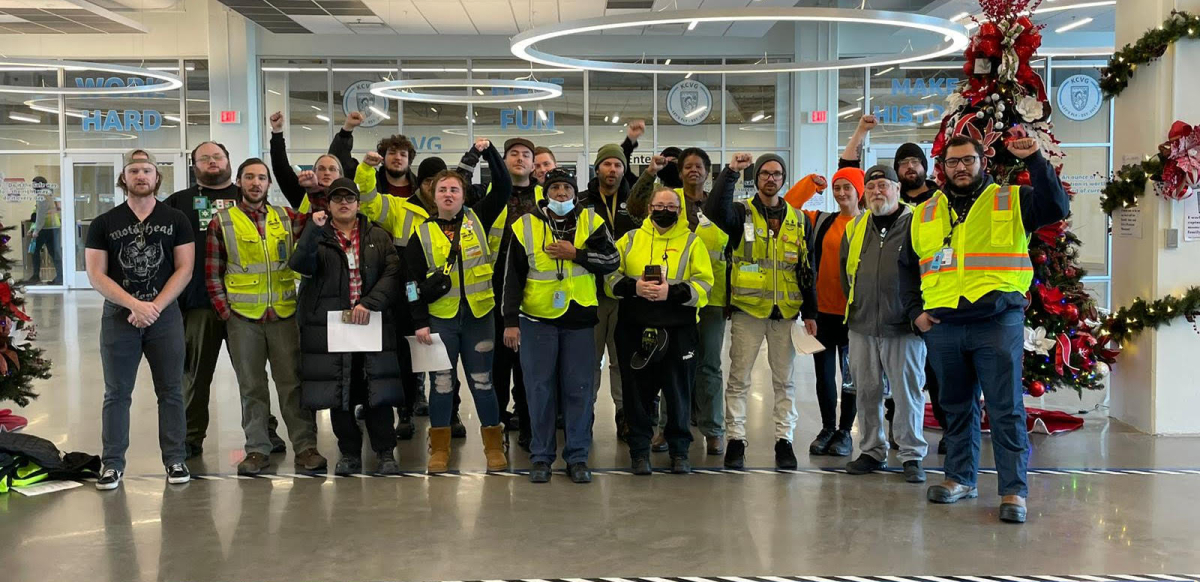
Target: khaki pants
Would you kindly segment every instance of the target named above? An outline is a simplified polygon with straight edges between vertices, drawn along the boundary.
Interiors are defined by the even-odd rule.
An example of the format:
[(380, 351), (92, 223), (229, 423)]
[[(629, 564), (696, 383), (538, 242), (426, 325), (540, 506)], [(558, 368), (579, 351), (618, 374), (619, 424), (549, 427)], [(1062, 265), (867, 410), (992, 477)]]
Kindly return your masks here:
[(775, 438), (791, 441), (797, 420), (797, 413), (794, 406), (795, 386), (792, 375), (796, 354), (791, 339), (791, 327), (796, 324), (794, 320), (774, 320), (757, 318), (740, 311), (735, 311), (732, 316), (731, 325), (730, 365), (725, 406), (725, 422), (728, 439), (745, 440), (746, 402), (751, 385), (751, 375), (762, 344), (766, 339), (774, 396), (774, 410)]
[(266, 366), (269, 361), (282, 416), (295, 452), (300, 452), (317, 446), (315, 412), (302, 409), (300, 387), (300, 356), (299, 329), (295, 318), (262, 323), (250, 322), (234, 314), (226, 323), (231, 360), (238, 380), (242, 407), (242, 423), (246, 438), (245, 451), (269, 455), (272, 448), (269, 437), (270, 396)]

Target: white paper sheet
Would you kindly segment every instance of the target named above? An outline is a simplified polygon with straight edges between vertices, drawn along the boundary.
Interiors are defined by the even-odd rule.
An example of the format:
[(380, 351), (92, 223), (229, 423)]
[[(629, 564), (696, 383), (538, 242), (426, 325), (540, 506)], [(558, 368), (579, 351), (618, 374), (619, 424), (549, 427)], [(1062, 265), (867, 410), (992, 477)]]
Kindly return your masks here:
[(11, 490), (26, 496), (36, 496), (54, 492), (67, 490), (83, 486), (82, 483), (75, 481), (46, 481), (25, 487), (13, 487)]
[(410, 349), (413, 372), (418, 373), (448, 370), (452, 368), (446, 346), (438, 333), (432, 333), (433, 345), (428, 345), (418, 342), (415, 336), (406, 336)]
[(369, 322), (366, 326), (342, 322), (342, 311), (328, 311), (327, 316), (327, 333), (328, 351), (332, 353), (355, 352), (382, 352), (382, 327), (383, 315), (378, 312), (371, 312)]
[(797, 353), (803, 355), (809, 355), (824, 351), (825, 347), (814, 337), (809, 335), (803, 324), (803, 320), (797, 319), (791, 330), (791, 337), (793, 345)]

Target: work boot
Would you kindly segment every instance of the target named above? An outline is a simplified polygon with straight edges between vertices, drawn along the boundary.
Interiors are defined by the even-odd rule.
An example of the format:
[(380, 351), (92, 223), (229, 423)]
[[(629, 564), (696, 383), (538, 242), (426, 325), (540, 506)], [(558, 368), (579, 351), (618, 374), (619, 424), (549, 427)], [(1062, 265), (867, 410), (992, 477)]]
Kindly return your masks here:
[(568, 468), (568, 473), (573, 483), (580, 484), (592, 483), (592, 473), (586, 462), (571, 463)]
[(631, 472), (635, 475), (644, 476), (652, 474), (653, 470), (650, 461), (648, 457), (638, 457), (631, 460)]
[(825, 454), (832, 456), (837, 456), (842, 457), (849, 456), (853, 450), (853, 441), (849, 430), (837, 430), (826, 449)]
[(823, 428), (810, 445), (809, 450), (809, 455), (825, 455), (828, 447), (833, 437), (835, 432), (833, 429)]
[(728, 442), (723, 464), (726, 469), (733, 469), (740, 470), (744, 468), (746, 441), (741, 439), (731, 439)]
[(237, 466), (237, 471), (238, 475), (255, 476), (259, 474), (270, 465), (270, 460), (267, 455), (260, 453), (249, 453)]
[(488, 472), (508, 471), (509, 465), (505, 450), (503, 425), (496, 425), (488, 427), (481, 427), (481, 433), (487, 465)]
[(798, 466), (798, 461), (794, 453), (792, 443), (786, 439), (778, 439), (775, 448), (775, 459), (777, 469), (795, 470)]
[(673, 457), (671, 460), (671, 472), (674, 474), (688, 474), (692, 472), (692, 465), (687, 457)]
[(327, 460), (318, 452), (316, 448), (309, 448), (296, 454), (294, 461), (295, 470), (299, 473), (324, 473), (327, 469)]
[(926, 480), (926, 474), (920, 463), (917, 459), (903, 462), (903, 470), (906, 482), (911, 483), (924, 483)]
[(534, 462), (529, 472), (528, 476), (530, 483), (547, 483), (551, 481), (552, 469), (550, 463), (540, 462)]
[(722, 455), (725, 451), (725, 440), (724, 436), (710, 436), (705, 437), (706, 445), (706, 454), (711, 455)]
[(352, 455), (343, 455), (335, 466), (334, 471), (335, 475), (344, 477), (362, 473), (362, 460), (360, 456)]
[(451, 449), (451, 427), (431, 427), (428, 432), (430, 456), (427, 465), (427, 472), (432, 474), (435, 473), (443, 473), (448, 471), (448, 466)]
[(378, 466), (375, 473), (382, 475), (395, 475), (400, 473), (400, 469), (396, 460), (391, 450), (377, 452)]
[(466, 429), (460, 418), (459, 414), (455, 412), (452, 417), (450, 426), (452, 438), (459, 439), (466, 438)]
[(974, 498), (978, 497), (978, 491), (976, 487), (963, 485), (951, 480), (947, 480), (939, 484), (931, 486), (927, 489), (927, 499), (931, 502), (941, 504), (952, 504), (964, 498)]
[(651, 444), (651, 452), (666, 452), (669, 448), (668, 444), (662, 431), (658, 431), (652, 439)]
[(869, 474), (875, 471), (886, 469), (887, 465), (886, 461), (880, 461), (865, 453), (861, 453), (856, 459), (848, 463), (845, 467), (846, 472), (851, 475), (864, 475)]
[(1027, 515), (1026, 499), (1018, 495), (1007, 495), (1002, 497), (1002, 503), (999, 510), (999, 519), (1004, 522), (1009, 523), (1025, 523)]

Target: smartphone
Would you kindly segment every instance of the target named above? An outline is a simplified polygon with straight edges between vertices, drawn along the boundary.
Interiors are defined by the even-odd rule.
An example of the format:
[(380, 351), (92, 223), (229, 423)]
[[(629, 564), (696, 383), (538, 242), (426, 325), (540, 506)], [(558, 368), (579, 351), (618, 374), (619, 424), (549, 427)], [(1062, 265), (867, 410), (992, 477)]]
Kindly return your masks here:
[(642, 276), (643, 281), (652, 282), (662, 282), (663, 280), (662, 265), (647, 265), (644, 270), (643, 277)]

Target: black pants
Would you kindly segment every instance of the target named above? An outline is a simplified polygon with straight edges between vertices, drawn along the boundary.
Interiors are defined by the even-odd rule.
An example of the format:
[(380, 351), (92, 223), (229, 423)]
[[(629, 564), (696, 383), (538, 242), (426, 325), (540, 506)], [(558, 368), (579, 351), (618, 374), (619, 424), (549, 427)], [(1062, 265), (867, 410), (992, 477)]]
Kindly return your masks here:
[(362, 354), (353, 354), (352, 359), (350, 409), (330, 409), (330, 418), (333, 431), (338, 440), (339, 451), (345, 456), (361, 456), (363, 445), (362, 433), (355, 418), (354, 409), (359, 404), (363, 405), (364, 420), (370, 440), (372, 450), (378, 452), (390, 452), (397, 446), (397, 440), (393, 424), (394, 420), (392, 406), (374, 407), (367, 406), (367, 382)]
[[(929, 394), (930, 399), (934, 416), (940, 427), (944, 429), (948, 426), (945, 412), (941, 406), (939, 401), (940, 387), (929, 360), (927, 359), (925, 367), (926, 382), (924, 388)], [(885, 418), (889, 423), (892, 421), (895, 411), (895, 405), (892, 399), (888, 398), (885, 402)]]
[[(496, 314), (495, 320), (496, 324), (495, 347), (492, 372), (493, 386), (496, 392), (501, 421), (507, 424), (512, 414), (516, 414), (521, 427), (529, 427), (530, 418), (519, 354), (506, 346), (503, 341), (504, 327), (503, 318)], [(507, 412), (510, 399), (510, 374), (512, 379), (511, 388), (511, 399), (514, 409), (512, 413)], [(497, 297), (497, 304), (501, 301)]]
[(687, 458), (690, 445), (693, 439), (690, 429), (691, 395), (697, 365), (696, 352), (699, 340), (696, 325), (666, 328), (669, 339), (661, 360), (649, 364), (641, 370), (634, 370), (630, 364), (633, 355), (638, 351), (645, 327), (627, 323), (620, 317), (614, 333), (620, 367), (623, 392), (623, 409), (629, 429), (628, 442), (631, 458), (649, 457), (650, 445), (657, 419), (655, 404), (657, 395), (661, 390), (666, 410), (667, 422), (664, 432), (672, 458)]
[[(822, 429), (837, 430), (851, 430), (856, 414), (856, 398), (853, 393), (842, 391), (843, 387), (853, 386), (848, 361), (848, 329), (843, 320), (843, 316), (823, 313), (818, 313), (817, 318), (818, 331), (817, 338), (826, 349), (813, 355), (816, 380), (816, 391), (822, 422)], [(841, 393), (841, 416), (835, 420), (839, 393)], [(843, 381), (838, 384), (837, 373), (840, 366)]]

